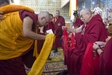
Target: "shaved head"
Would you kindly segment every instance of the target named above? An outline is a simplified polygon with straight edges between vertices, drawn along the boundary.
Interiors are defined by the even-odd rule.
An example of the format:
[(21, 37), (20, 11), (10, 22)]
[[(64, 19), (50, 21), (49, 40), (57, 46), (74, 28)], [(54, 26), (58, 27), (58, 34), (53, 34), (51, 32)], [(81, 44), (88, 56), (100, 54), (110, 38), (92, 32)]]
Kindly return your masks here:
[(48, 22), (50, 20), (50, 16), (49, 12), (45, 11), (43, 11), (39, 13), (39, 15), (44, 16)]
[(49, 12), (45, 11), (43, 11), (39, 13), (38, 16), (38, 22), (39, 26), (43, 26), (47, 25), (50, 21), (51, 20), (51, 16), (50, 16)]
[(82, 9), (80, 12), (80, 16), (81, 20), (85, 23), (87, 23), (91, 20), (92, 16), (92, 11), (90, 9), (86, 8)]
[(92, 15), (92, 11), (90, 9), (86, 8), (82, 9), (80, 12), (86, 13)]

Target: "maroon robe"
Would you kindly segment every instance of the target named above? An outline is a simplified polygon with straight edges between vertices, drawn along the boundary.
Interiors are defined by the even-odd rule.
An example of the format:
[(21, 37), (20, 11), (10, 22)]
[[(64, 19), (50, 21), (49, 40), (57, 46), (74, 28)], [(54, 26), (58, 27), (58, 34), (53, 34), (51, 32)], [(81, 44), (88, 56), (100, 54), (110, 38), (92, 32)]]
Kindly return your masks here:
[[(65, 26), (65, 19), (61, 16), (59, 16), (57, 20), (56, 21), (55, 23), (54, 21), (54, 32), (56, 36), (56, 37), (53, 48), (56, 49), (58, 47), (62, 47), (61, 43), (60, 42), (60, 38), (61, 38), (63, 33), (62, 28), (62, 26)], [(58, 24), (59, 23), (62, 25), (58, 26)]]
[(74, 24), (74, 27), (78, 27), (84, 23), (79, 19), (78, 18)]
[(104, 51), (100, 56), (100, 68), (99, 71), (100, 69), (100, 74), (98, 75), (112, 75), (112, 37), (107, 43), (104, 49)]
[(47, 30), (52, 29), (53, 33), (54, 31), (54, 23), (52, 21), (48, 23), (48, 27)]
[(67, 57), (65, 62), (67, 66), (68, 70), (70, 74), (71, 75), (80, 75), (80, 71), (82, 63), (82, 60), (87, 46), (89, 42), (104, 41), (105, 41), (105, 40), (107, 37), (107, 33), (104, 25), (100, 16), (98, 15), (94, 16), (89, 22), (89, 24), (88, 22), (85, 28), (84, 34), (80, 33), (76, 33), (75, 37), (76, 41), (76, 48), (69, 52), (69, 56)]
[(49, 25), (44, 26), (43, 31), (45, 34), (47, 30), (52, 29), (53, 33), (54, 31), (54, 23), (52, 21), (47, 24)]

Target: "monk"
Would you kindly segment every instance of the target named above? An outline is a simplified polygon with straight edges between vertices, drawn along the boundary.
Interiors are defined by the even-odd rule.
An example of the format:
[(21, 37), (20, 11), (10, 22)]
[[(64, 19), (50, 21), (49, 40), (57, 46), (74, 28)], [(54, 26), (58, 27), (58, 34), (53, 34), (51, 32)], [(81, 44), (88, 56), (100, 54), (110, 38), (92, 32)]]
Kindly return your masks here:
[(52, 29), (53, 33), (54, 31), (54, 25), (53, 20), (53, 16), (54, 15), (50, 14), (51, 18), (51, 21), (47, 24), (49, 25), (44, 26), (43, 31), (43, 33), (46, 33), (47, 30)]
[(58, 10), (56, 10), (56, 12), (54, 20), (54, 32), (56, 36), (56, 37), (53, 48), (54, 49), (54, 53), (58, 51), (57, 49), (58, 47), (62, 47), (60, 41), (61, 36), (62, 38), (62, 31), (63, 33), (62, 28), (62, 26), (65, 26), (65, 19), (61, 16), (60, 15), (60, 11)]
[[(32, 66), (35, 60), (37, 59), (33, 56), (33, 47), (32, 50), (31, 50), (30, 51), (22, 56), (22, 58), (24, 62), (26, 67), (27, 67), (26, 70), (29, 70)], [(40, 29), (38, 30), (38, 34), (41, 34), (41, 35), (46, 35), (46, 30), (48, 30), (49, 29), (49, 25), (53, 23), (51, 21), (48, 23), (48, 25), (44, 26), (43, 27), (40, 27)], [(38, 54), (40, 54), (44, 42), (44, 40), (38, 40), (37, 42), (39, 43), (37, 44), (38, 45)], [(52, 14), (50, 14), (51, 20), (53, 19), (53, 15)], [(50, 57), (48, 57), (48, 60), (51, 60), (51, 58)], [(53, 26), (53, 25), (50, 25)], [(49, 24), (49, 23), (51, 23)], [(42, 28), (43, 28), (43, 29)], [(41, 29), (42, 29), (42, 30)]]
[[(110, 37), (106, 43), (105, 42), (101, 42), (101, 41), (100, 42), (98, 41), (94, 43), (93, 48), (99, 55), (100, 56), (100, 62), (99, 62), (100, 66), (99, 66), (99, 75), (112, 75), (112, 61), (111, 61), (111, 57), (112, 57), (111, 53), (112, 53), (112, 25), (111, 25), (108, 27), (108, 31), (110, 35)], [(109, 8), (110, 9), (108, 13), (108, 17), (109, 17), (110, 22), (112, 22), (112, 7)], [(102, 49), (102, 48), (100, 48), (102, 46), (102, 47), (105, 47)], [(101, 46), (99, 47), (99, 46)]]
[(51, 20), (50, 16), (48, 12), (44, 11), (38, 14), (33, 13), (28, 11), (22, 10), (20, 11), (13, 12), (5, 14), (4, 15), (4, 20), (0, 21), (0, 35), (3, 35), (0, 38), (1, 43), (0, 44), (0, 74), (3, 75), (26, 75), (26, 74), (23, 61), (22, 61), (21, 57), (26, 51), (27, 53), (27, 50), (32, 48), (34, 41), (35, 40), (45, 40), (46, 36), (44, 35), (42, 35), (35, 33), (36, 27), (39, 27), (47, 25), (50, 20)]
[(69, 54), (67, 58), (66, 56), (65, 63), (67, 66), (68, 71), (70, 74), (71, 75), (80, 75), (80, 73), (82, 62), (83, 57), (87, 46), (89, 42), (104, 41), (105, 41), (105, 40), (107, 37), (107, 33), (105, 27), (101, 18), (99, 15), (93, 16), (91, 10), (86, 8), (84, 10), (83, 8), (80, 12), (80, 17), (83, 22), (84, 22), (83, 26), (78, 27), (80, 28), (74, 29), (69, 28), (65, 27), (62, 27), (65, 29), (69, 31), (70, 32), (74, 33), (75, 37), (74, 39), (76, 40), (75, 49), (70, 50), (68, 54)]
[(74, 14), (74, 28), (80, 27), (83, 23), (80, 18), (79, 16), (81, 15), (77, 12), (79, 11), (74, 11), (73, 16)]

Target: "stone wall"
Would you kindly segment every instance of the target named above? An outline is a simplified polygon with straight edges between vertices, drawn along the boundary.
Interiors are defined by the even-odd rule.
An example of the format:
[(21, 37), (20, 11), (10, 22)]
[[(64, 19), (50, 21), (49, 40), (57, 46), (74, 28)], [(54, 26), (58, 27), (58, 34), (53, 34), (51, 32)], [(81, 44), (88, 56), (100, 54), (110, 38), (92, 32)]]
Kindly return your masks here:
[(28, 6), (34, 9), (36, 13), (38, 13), (42, 11), (47, 11), (53, 14), (54, 16), (55, 14), (55, 10), (60, 10), (60, 14), (65, 18), (66, 22), (69, 22), (69, 18), (70, 20), (69, 15), (69, 5), (68, 3), (65, 7), (61, 8), (61, 0), (21, 0), (20, 3), (22, 5)]

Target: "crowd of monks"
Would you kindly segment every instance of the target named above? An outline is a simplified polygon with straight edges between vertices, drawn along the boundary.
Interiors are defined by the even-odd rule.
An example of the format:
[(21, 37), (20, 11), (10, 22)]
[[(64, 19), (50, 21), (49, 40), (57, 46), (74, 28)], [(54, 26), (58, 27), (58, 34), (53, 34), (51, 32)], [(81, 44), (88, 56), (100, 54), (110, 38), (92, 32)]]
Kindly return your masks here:
[[(74, 28), (69, 28), (65, 25), (65, 21), (64, 17), (60, 16), (60, 11), (58, 10), (57, 9), (54, 16), (48, 12), (46, 11), (40, 12), (39, 14), (35, 14), (33, 10), (29, 8), (25, 9), (27, 7), (20, 8), (16, 5), (15, 4), (15, 9), (17, 6), (17, 9), (9, 10), (4, 8), (4, 9), (1, 7), (10, 7), (8, 1), (6, 0), (1, 0), (0, 5), (0, 75), (26, 75), (25, 68), (24, 66), (31, 68), (36, 59), (43, 60), (40, 56), (39, 59), (38, 59), (38, 55), (44, 56), (46, 56), (41, 54), (41, 50), (47, 37), (49, 33), (48, 32), (50, 29), (55, 34), (55, 38), (51, 51), (53, 48), (54, 52), (54, 53), (58, 52), (58, 47), (62, 47), (63, 48), (64, 58), (64, 65), (68, 66), (67, 67), (67, 70), (59, 73), (56, 75), (112, 75), (112, 63), (111, 58), (112, 54), (112, 37), (111, 39), (112, 33), (112, 24), (111, 26), (112, 18), (112, 7), (111, 5), (108, 9), (108, 27), (105, 25), (100, 14), (87, 8), (85, 8), (79, 11), (77, 11), (73, 13), (74, 17)], [(48, 51), (47, 57), (49, 58), (50, 53)], [(36, 44), (37, 48), (34, 48)], [(39, 71), (38, 75), (41, 74)], [(33, 74), (37, 75), (37, 73)], [(36, 67), (35, 70), (36, 72)]]

